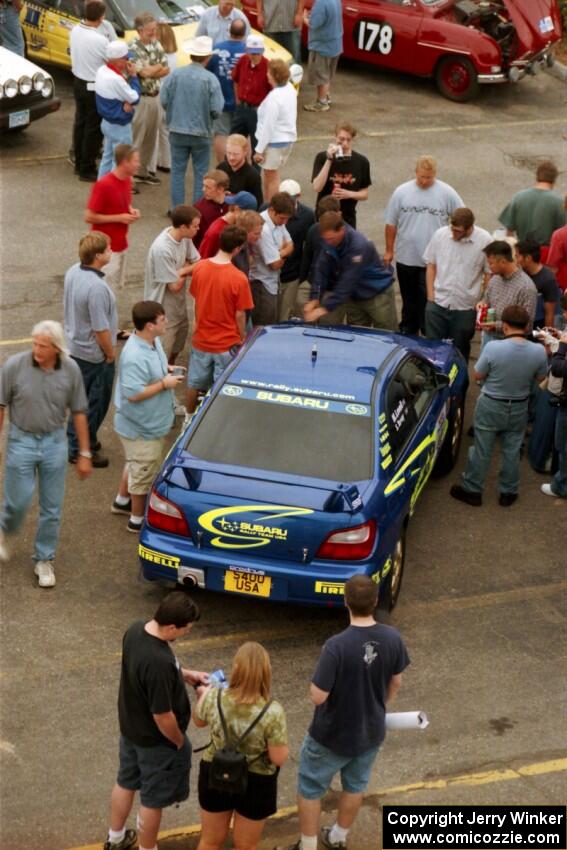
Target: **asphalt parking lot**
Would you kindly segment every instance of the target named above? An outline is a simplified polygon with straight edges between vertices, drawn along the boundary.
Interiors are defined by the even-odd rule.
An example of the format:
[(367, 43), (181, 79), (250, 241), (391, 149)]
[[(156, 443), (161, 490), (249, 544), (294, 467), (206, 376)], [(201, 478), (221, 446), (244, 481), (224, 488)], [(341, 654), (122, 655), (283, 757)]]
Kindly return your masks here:
[[(381, 803), (565, 803), (565, 748), (567, 612), (564, 541), (567, 516), (565, 503), (540, 496), (541, 478), (523, 464), (520, 500), (511, 509), (498, 508), (495, 480), (491, 478), (484, 506), (476, 511), (449, 499), (449, 479), (429, 482), (409, 530), (405, 580), (400, 601), (390, 620), (405, 638), (412, 659), (397, 705), (398, 710), (425, 709), (431, 720), (427, 731), (390, 734), (375, 767), (367, 802), (352, 838), (351, 850), (378, 850)], [(165, 590), (139, 580), (135, 537), (126, 533), (124, 519), (110, 514), (122, 463), (110, 416), (100, 436), (112, 463), (82, 484), (69, 472), (55, 589), (47, 591), (36, 588), (30, 560), (35, 514), (26, 521), (10, 563), (1, 566), (2, 644), (0, 747), (0, 846), (5, 850), (65, 850), (101, 846), (105, 834), (108, 802), (117, 762), (116, 702), (122, 632), (132, 620), (150, 617)], [(489, 88), (476, 103), (460, 106), (440, 99), (430, 82), (345, 65), (336, 81), (332, 113), (300, 116), (299, 139), (284, 175), (300, 180), (307, 204), (315, 200), (309, 184), (314, 153), (326, 146), (335, 118), (346, 117), (359, 127), (358, 149), (371, 159), (373, 183), (369, 201), (359, 206), (359, 227), (383, 248), (382, 210), (392, 189), (412, 175), (416, 155), (430, 152), (439, 159), (439, 176), (454, 186), (477, 215), (478, 224), (494, 230), (500, 210), (515, 191), (531, 184), (535, 162), (553, 156), (562, 171), (558, 191), (567, 193), (567, 85), (545, 74), (512, 87)], [(32, 325), (41, 318), (61, 318), (63, 273), (74, 262), (88, 186), (77, 182), (66, 160), (73, 112), (70, 76), (56, 72), (62, 110), (2, 142), (2, 256), (1, 360), (24, 347)], [(273, 655), (275, 694), (287, 710), (292, 758), (280, 774), (281, 815), (266, 833), (265, 848), (296, 835), (295, 771), (301, 738), (311, 715), (306, 690), (321, 644), (346, 623), (343, 614), (198, 592), (203, 617), (189, 638), (176, 648), (181, 660), (193, 669), (229, 668), (234, 649), (247, 638), (261, 640)], [(118, 296), (122, 319), (142, 293), (143, 264), (150, 242), (167, 223), (168, 189), (166, 181), (158, 188), (143, 186), (136, 201), (143, 217), (131, 230), (130, 280)], [(189, 802), (164, 814), (162, 848), (193, 848), (198, 811), (193, 790)], [(206, 732), (192, 732), (194, 744), (206, 743)], [(468, 424), (475, 388), (468, 401)], [(464, 465), (465, 439), (458, 468)]]

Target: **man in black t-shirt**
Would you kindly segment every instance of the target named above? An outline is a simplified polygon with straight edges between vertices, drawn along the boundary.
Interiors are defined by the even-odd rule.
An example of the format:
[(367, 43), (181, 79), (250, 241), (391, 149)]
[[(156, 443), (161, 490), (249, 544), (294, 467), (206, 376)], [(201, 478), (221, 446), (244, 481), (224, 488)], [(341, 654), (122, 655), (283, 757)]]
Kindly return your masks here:
[[(155, 848), (163, 808), (188, 798), (191, 746), (186, 734), (191, 712), (185, 685), (202, 686), (208, 683), (208, 674), (183, 668), (171, 649), (170, 643), (189, 634), (194, 622), (199, 619), (199, 609), (184, 591), (174, 591), (164, 599), (150, 622), (137, 621), (129, 627), (124, 636), (120, 686), (118, 702), (120, 730), (120, 761), (117, 779), (111, 795), (110, 829), (103, 850), (128, 850), (139, 841), (140, 850)], [(137, 789), (140, 793), (140, 808), (137, 820), (139, 834), (125, 826)]]
[(286, 850), (316, 850), (322, 797), (328, 789), (335, 774), (340, 771), (342, 788), (336, 823), (330, 828), (322, 828), (320, 838), (326, 848), (346, 848), (346, 838), (361, 805), (374, 761), (385, 735), (386, 704), (392, 701), (401, 687), (402, 673), (410, 662), (402, 638), (394, 628), (376, 623), (374, 613), (378, 600), (378, 587), (367, 575), (356, 575), (345, 583), (345, 604), (350, 614), (350, 625), (346, 630), (328, 640), (324, 646), (312, 679), (310, 695), (316, 707), (313, 719), (301, 748), (298, 778), (298, 802), (301, 838)]
[(249, 143), (245, 136), (238, 134), (232, 134), (227, 137), (225, 159), (218, 164), (217, 168), (227, 174), (229, 178), (229, 186), (231, 194), (236, 194), (241, 191), (250, 192), (256, 198), (259, 210), (263, 202), (263, 195), (260, 172), (246, 161), (246, 155)]
[(517, 243), (516, 248), (516, 260), (524, 272), (529, 275), (536, 287), (538, 294), (535, 316), (533, 326), (537, 328), (554, 326), (554, 319), (560, 294), (555, 275), (551, 269), (541, 263), (541, 246), (533, 240), (524, 240)]
[(314, 162), (312, 176), (312, 185), (317, 194), (317, 205), (322, 198), (331, 194), (339, 199), (344, 220), (351, 226), (356, 229), (356, 209), (358, 201), (368, 200), (368, 188), (371, 184), (369, 160), (364, 156), (352, 150), (352, 143), (357, 133), (356, 127), (347, 122), (340, 122), (335, 128), (335, 142), (330, 144), (327, 150), (317, 154)]

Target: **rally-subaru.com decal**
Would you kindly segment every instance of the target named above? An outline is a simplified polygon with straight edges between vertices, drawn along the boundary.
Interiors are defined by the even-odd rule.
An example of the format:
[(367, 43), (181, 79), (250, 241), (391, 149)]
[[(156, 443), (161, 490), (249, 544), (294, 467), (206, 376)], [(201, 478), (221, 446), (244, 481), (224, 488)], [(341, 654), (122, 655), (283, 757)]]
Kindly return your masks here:
[[(198, 521), (200, 526), (216, 536), (211, 540), (211, 545), (226, 549), (249, 549), (269, 545), (272, 541), (281, 542), (286, 542), (288, 534), (287, 529), (274, 525), (272, 521), (285, 517), (302, 516), (313, 514), (314, 510), (280, 505), (244, 505), (242, 506), (217, 508), (199, 516)], [(243, 514), (258, 514), (255, 520), (243, 520), (238, 517)]]

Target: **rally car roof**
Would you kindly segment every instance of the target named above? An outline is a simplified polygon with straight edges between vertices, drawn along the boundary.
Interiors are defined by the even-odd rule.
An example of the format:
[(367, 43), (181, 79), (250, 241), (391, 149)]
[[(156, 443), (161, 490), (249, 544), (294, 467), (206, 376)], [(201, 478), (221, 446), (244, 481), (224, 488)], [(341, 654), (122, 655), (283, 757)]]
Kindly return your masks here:
[(229, 383), (303, 395), (310, 394), (369, 403), (371, 398), (372, 387), (378, 371), (385, 361), (400, 346), (392, 334), (360, 328), (326, 328), (296, 323), (262, 327), (247, 346), (247, 350), (228, 377)]

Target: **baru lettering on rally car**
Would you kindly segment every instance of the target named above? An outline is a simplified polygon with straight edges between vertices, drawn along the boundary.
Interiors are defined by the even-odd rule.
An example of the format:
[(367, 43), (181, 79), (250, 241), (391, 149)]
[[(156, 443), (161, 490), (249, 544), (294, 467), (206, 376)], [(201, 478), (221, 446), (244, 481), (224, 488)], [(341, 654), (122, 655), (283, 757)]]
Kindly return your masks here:
[[(314, 512), (309, 509), (277, 505), (243, 505), (243, 506), (214, 509), (199, 516), (198, 521), (201, 527), (216, 536), (210, 541), (213, 546), (226, 549), (248, 549), (268, 545), (273, 541), (285, 542), (288, 534), (287, 530), (273, 525), (265, 525), (266, 521), (288, 517), (303, 516)], [(238, 514), (261, 514), (262, 522), (251, 522), (238, 519)]]

